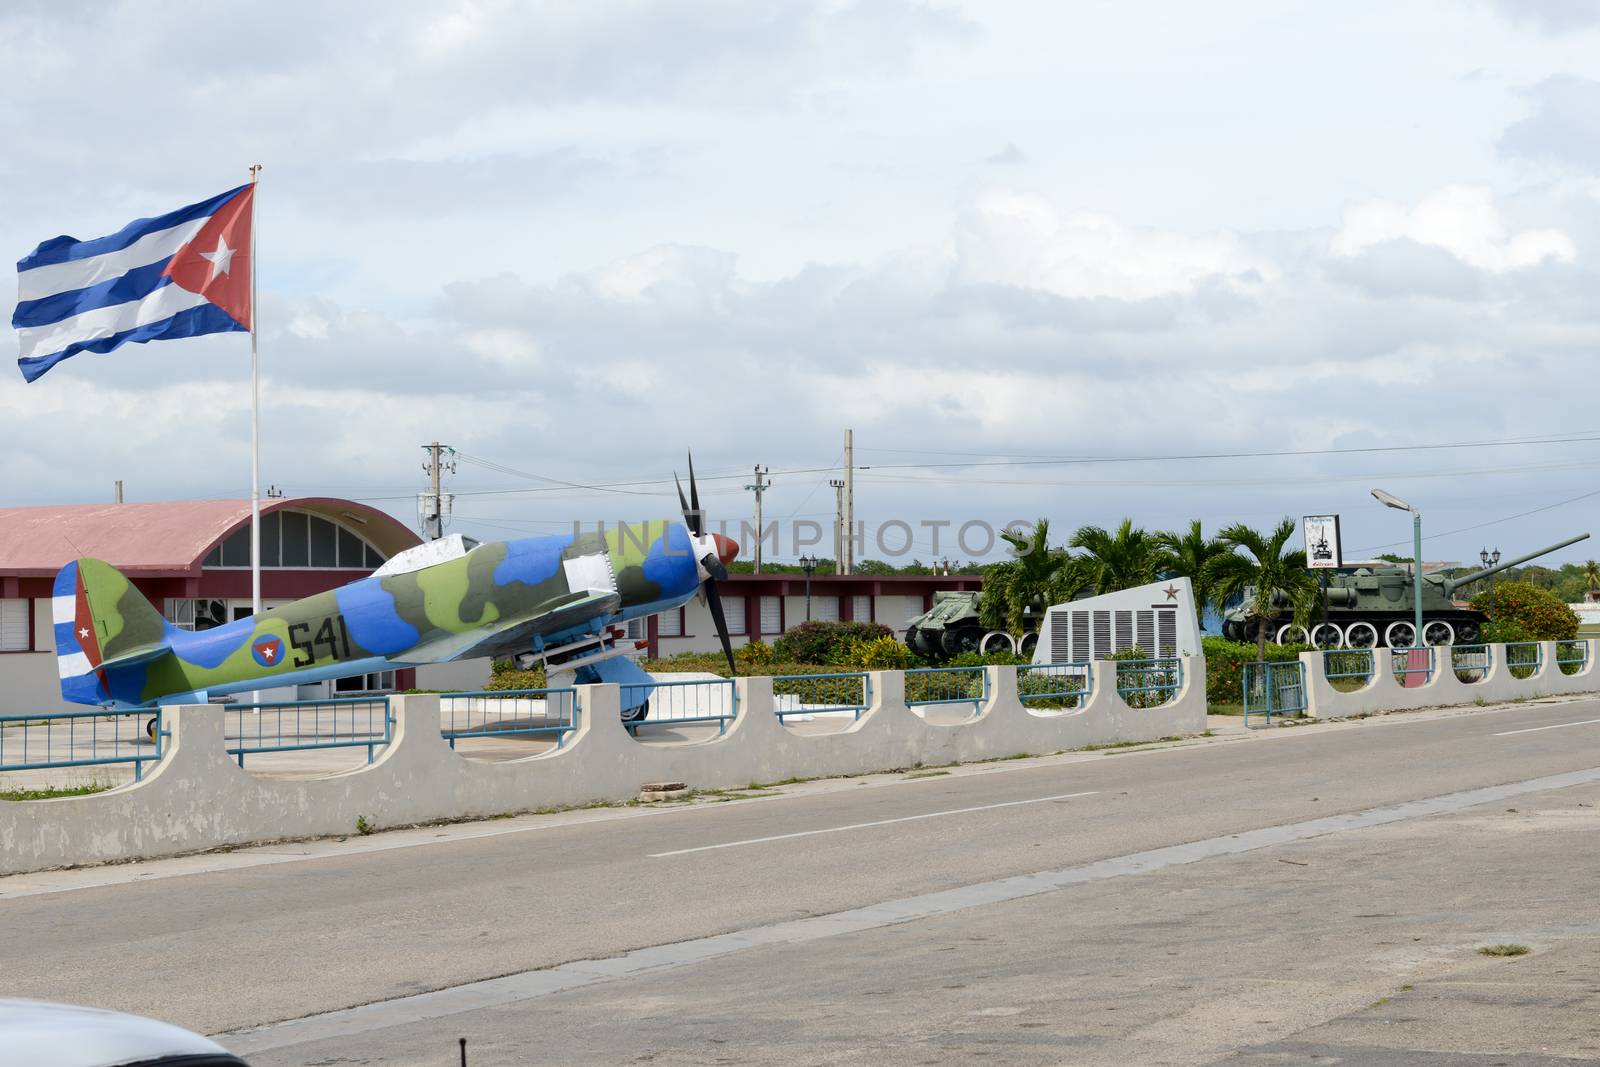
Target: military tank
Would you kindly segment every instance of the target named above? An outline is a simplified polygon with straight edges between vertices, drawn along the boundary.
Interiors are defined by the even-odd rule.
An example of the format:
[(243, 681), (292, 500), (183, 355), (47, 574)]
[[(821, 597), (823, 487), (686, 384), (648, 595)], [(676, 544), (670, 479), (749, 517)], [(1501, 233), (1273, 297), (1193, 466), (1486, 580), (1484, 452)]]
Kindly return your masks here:
[(1024, 616), (1025, 633), (1020, 641), (1003, 631), (986, 631), (980, 619), (982, 591), (941, 591), (934, 594), (932, 609), (908, 622), (905, 641), (908, 648), (929, 661), (941, 661), (966, 652), (1031, 654), (1038, 639), (1039, 612), (1030, 609)]
[[(1415, 644), (1413, 580), (1408, 566), (1367, 567), (1332, 575), (1328, 581), (1326, 617), (1310, 623), (1309, 630), (1294, 625), (1289, 604), (1281, 597), (1274, 601), (1275, 614), (1268, 619), (1269, 638), (1279, 643), (1305, 642), (1318, 647), (1411, 647)], [(1479, 641), (1486, 614), (1456, 605), (1452, 598), (1455, 591), (1487, 577), (1590, 537), (1585, 533), (1456, 579), (1430, 574), (1422, 575), (1423, 643), (1427, 645), (1470, 644)], [(1222, 633), (1231, 640), (1255, 641), (1256, 622), (1242, 603), (1223, 614)], [(1251, 600), (1251, 591), (1246, 589), (1245, 604)]]

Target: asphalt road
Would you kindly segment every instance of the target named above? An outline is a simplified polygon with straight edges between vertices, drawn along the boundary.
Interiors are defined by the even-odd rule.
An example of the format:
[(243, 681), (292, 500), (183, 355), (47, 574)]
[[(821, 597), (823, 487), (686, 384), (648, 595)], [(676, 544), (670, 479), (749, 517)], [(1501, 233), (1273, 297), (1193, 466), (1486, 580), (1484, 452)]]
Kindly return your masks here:
[[(1328, 818), (1600, 767), (1600, 702), (1585, 701), (1303, 727), (1145, 751), (1093, 754), (787, 787), (779, 795), (669, 809), (619, 809), (500, 821), (0, 881), (0, 992), (141, 1011), (205, 1032), (235, 1031), (380, 1002), (384, 1006), (225, 1038), (257, 1063), (451, 1063), (457, 1034), (470, 1039), (473, 1063), (940, 1063), (985, 1056), (1007, 1063), (1546, 1063), (1599, 1058), (1595, 880), (1600, 785), (1582, 779), (1392, 811), (1364, 824)], [(1530, 944), (1529, 956), (1490, 960), (1475, 948), (1500, 939)], [(1404, 1003), (1407, 1023), (1381, 1021)]]

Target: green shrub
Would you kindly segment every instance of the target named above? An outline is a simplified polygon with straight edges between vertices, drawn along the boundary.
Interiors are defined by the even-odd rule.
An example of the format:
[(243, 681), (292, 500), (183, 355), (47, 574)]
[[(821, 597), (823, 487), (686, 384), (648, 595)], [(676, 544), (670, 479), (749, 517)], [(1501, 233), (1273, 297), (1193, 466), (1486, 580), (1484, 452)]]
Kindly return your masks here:
[(838, 666), (847, 671), (904, 670), (910, 665), (910, 651), (892, 636), (883, 636), (869, 640), (852, 640), (843, 645), (838, 656)]
[(776, 639), (772, 647), (773, 659), (787, 662), (837, 665), (844, 645), (852, 641), (869, 641), (884, 637), (893, 637), (893, 631), (885, 625), (867, 622), (827, 622), (813, 621), (800, 624)]
[[(1223, 637), (1202, 637), (1202, 649), (1206, 663), (1206, 687), (1208, 704), (1243, 704), (1243, 669), (1245, 664), (1257, 661), (1257, 647), (1254, 643), (1234, 642)], [(1301, 652), (1313, 650), (1311, 646), (1303, 644), (1278, 645), (1269, 643), (1266, 648), (1266, 661), (1273, 662), (1297, 660)]]
[[(509, 661), (496, 661), (491, 670), (491, 677), (484, 688), (488, 691), (502, 691), (547, 688), (546, 672), (542, 666), (529, 670), (519, 670)], [(502, 662), (506, 664), (505, 668), (501, 667)]]
[(1516, 621), (1511, 619), (1491, 620), (1481, 628), (1480, 643), (1512, 643), (1525, 642), (1534, 640), (1526, 628)]
[(1011, 666), (1032, 663), (1031, 657), (1008, 652), (981, 653), (973, 651), (960, 653), (942, 665), (955, 667), (998, 666)]
[[(1575, 613), (1553, 593), (1525, 582), (1505, 582), (1498, 585), (1494, 593), (1493, 623), (1513, 622), (1526, 632), (1528, 640), (1570, 640), (1578, 635), (1579, 619)], [(1485, 591), (1472, 599), (1472, 605), (1476, 610), (1489, 611), (1490, 595)]]
[(754, 668), (770, 664), (774, 659), (774, 653), (772, 647), (761, 641), (755, 640), (735, 649), (734, 654), (735, 661), (742, 672), (749, 673)]

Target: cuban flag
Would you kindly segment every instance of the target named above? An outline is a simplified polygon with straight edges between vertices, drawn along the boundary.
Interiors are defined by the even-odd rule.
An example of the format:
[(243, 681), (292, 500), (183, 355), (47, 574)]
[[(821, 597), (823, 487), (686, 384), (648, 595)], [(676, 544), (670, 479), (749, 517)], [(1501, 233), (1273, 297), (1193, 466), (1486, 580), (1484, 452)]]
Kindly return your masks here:
[(111, 236), (88, 240), (62, 236), (44, 242), (18, 263), (18, 303), (12, 319), (20, 344), (19, 368), (30, 383), (58, 363), (80, 352), (107, 353), (125, 343), (252, 330), (251, 281), (253, 184), (248, 184), (158, 217), (137, 220)]

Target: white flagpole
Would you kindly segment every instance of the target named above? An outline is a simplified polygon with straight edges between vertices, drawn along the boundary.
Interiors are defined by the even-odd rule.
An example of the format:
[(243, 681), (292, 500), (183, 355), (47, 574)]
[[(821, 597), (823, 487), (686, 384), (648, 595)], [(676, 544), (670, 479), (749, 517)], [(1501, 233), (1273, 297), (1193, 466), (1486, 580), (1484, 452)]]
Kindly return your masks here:
[(252, 406), (251, 419), (252, 508), (251, 513), (251, 577), (253, 614), (259, 616), (262, 612), (260, 550), (259, 419), (259, 387), (257, 341), (258, 328), (257, 279), (257, 248), (256, 205), (255, 194), (258, 189), (260, 164), (249, 167), (252, 186), (252, 211), (250, 245), (251, 379)]

